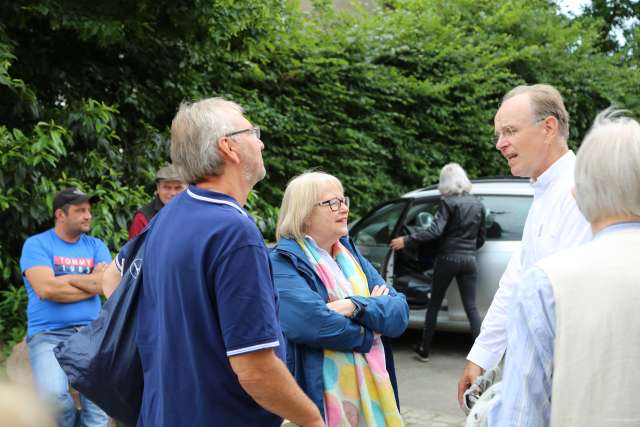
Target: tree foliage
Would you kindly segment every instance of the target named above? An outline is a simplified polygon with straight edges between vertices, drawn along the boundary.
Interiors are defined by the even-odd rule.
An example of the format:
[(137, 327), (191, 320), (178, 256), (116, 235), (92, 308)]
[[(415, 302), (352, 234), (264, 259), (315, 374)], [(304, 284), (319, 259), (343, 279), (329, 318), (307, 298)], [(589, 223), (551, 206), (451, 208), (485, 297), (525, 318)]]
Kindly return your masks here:
[(51, 202), (55, 191), (65, 186), (77, 186), (103, 198), (94, 211), (93, 234), (105, 240), (113, 252), (126, 240), (126, 226), (135, 209), (150, 199), (153, 173), (168, 157), (168, 126), (181, 100), (223, 95), (245, 106), (249, 118), (262, 127), (268, 175), (248, 202), (266, 236), (272, 237), (280, 198), (288, 179), (309, 168), (320, 168), (340, 177), (352, 198), (356, 216), (384, 199), (436, 180), (440, 168), (449, 161), (460, 162), (472, 176), (508, 174), (507, 166), (493, 147), (492, 118), (502, 95), (516, 84), (543, 82), (554, 84), (564, 94), (572, 119), (571, 142), (575, 148), (597, 112), (614, 102), (640, 113), (637, 37), (629, 32), (628, 45), (603, 50), (603, 22), (613, 25), (619, 21), (595, 12), (576, 19), (560, 15), (553, 0), (385, 0), (375, 12), (336, 13), (327, 1), (317, 1), (312, 12), (302, 12), (297, 4), (278, 0), (136, 1), (17, 0), (0, 4), (0, 212), (3, 222), (0, 241), (0, 318), (11, 307), (10, 323), (0, 324), (0, 341), (20, 336), (23, 318), (15, 317), (15, 301), (21, 301), (18, 261), (24, 238), (52, 226)]
[(583, 8), (583, 19), (587, 19), (594, 22), (597, 33), (597, 40), (596, 45), (602, 52), (618, 52), (624, 49), (624, 44), (621, 44), (621, 39), (632, 39), (639, 24), (640, 12), (640, 1), (636, 0), (593, 0)]

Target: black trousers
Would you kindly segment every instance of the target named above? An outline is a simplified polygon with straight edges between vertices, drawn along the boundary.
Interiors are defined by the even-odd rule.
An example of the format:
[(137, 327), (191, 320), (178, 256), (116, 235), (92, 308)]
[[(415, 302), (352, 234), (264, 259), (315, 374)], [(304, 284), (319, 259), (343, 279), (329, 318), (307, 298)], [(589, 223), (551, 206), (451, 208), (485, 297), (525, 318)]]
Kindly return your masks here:
[(441, 255), (435, 259), (432, 292), (425, 318), (425, 325), (423, 331), (421, 347), (424, 353), (428, 354), (437, 322), (438, 313), (447, 290), (454, 277), (456, 278), (464, 309), (470, 323), (474, 339), (479, 335), (481, 323), (475, 301), (475, 291), (477, 276), (477, 270), (476, 257), (472, 255)]

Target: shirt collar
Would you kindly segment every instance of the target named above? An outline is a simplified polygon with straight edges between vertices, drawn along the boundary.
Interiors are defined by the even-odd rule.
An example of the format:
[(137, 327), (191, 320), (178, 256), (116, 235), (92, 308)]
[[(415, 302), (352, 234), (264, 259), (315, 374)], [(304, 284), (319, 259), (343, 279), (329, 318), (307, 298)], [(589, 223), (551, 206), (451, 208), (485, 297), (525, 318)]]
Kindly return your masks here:
[(549, 187), (549, 185), (553, 182), (560, 176), (568, 173), (573, 174), (576, 157), (574, 153), (570, 150), (557, 160), (535, 180), (531, 178), (530, 182), (537, 196), (542, 193)]
[(221, 204), (225, 204), (234, 207), (244, 215), (247, 216), (246, 212), (236, 199), (226, 194), (205, 189), (192, 185), (190, 185), (186, 191), (187, 195), (193, 199), (199, 200), (212, 203)]
[(614, 233), (620, 231), (632, 229), (640, 229), (640, 221), (629, 221), (627, 222), (622, 222), (609, 225), (602, 229), (594, 236), (594, 240), (602, 237), (608, 234)]

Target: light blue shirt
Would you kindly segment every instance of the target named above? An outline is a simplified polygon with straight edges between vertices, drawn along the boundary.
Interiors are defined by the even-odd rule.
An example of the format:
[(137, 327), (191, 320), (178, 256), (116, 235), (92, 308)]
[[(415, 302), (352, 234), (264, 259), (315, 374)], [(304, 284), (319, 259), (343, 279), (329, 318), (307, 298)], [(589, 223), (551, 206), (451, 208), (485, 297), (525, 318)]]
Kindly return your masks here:
[(33, 289), (25, 273), (30, 268), (39, 266), (50, 267), (56, 277), (69, 274), (91, 274), (98, 263), (111, 263), (111, 256), (107, 247), (101, 240), (84, 234), (77, 241), (72, 243), (62, 240), (53, 228), (29, 238), (24, 243), (20, 260), (21, 269), (28, 297), (27, 315), (28, 321), (27, 335), (30, 337), (40, 332), (66, 328), (72, 326), (86, 325), (97, 318), (101, 307), (100, 298), (96, 295), (80, 301), (65, 303), (48, 300), (40, 299)]
[[(491, 410), (488, 421), (490, 426), (548, 426), (550, 421), (551, 396), (555, 335), (556, 328), (555, 317), (555, 302), (549, 277), (539, 267), (532, 267), (524, 275), (522, 281), (516, 288), (513, 302), (509, 310), (509, 317), (507, 331), (507, 349), (501, 394), (499, 400)], [(626, 222), (609, 226), (597, 233), (593, 239), (597, 239), (607, 234), (631, 228), (640, 228), (640, 222)]]

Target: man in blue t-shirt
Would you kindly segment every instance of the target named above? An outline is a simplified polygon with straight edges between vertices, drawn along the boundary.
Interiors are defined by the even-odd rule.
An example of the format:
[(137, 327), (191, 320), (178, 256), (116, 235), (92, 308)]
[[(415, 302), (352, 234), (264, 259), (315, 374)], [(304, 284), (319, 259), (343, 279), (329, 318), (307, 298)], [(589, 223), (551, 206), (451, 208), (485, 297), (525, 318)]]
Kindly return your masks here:
[[(137, 343), (144, 373), (144, 391), (138, 426), (198, 426), (279, 427), (283, 416), (302, 426), (316, 427), (325, 425), (317, 408), (298, 386), (283, 362), (285, 349), (277, 314), (278, 300), (264, 241), (253, 220), (243, 208), (250, 190), (265, 174), (259, 128), (252, 126), (237, 104), (218, 98), (212, 98), (193, 103), (183, 103), (172, 123), (171, 158), (190, 187), (177, 196), (156, 215), (147, 233), (137, 320)], [(126, 257), (126, 245), (116, 261), (119, 266)]]
[(58, 422), (61, 427), (86, 426), (108, 426), (108, 417), (101, 409), (81, 395), (82, 411), (78, 412), (70, 394), (67, 377), (54, 356), (53, 348), (83, 326), (97, 318), (100, 308), (101, 281), (103, 272), (112, 258), (105, 244), (100, 240), (85, 234), (91, 229), (91, 205), (100, 199), (96, 196), (90, 197), (78, 189), (69, 188), (56, 193), (53, 204), (55, 227), (27, 239), (24, 244), (20, 260), (21, 269), (28, 296), (27, 316), (28, 320), (27, 342), (34, 381), (39, 392), (54, 403), (58, 410)]

